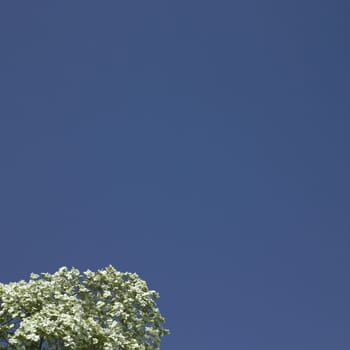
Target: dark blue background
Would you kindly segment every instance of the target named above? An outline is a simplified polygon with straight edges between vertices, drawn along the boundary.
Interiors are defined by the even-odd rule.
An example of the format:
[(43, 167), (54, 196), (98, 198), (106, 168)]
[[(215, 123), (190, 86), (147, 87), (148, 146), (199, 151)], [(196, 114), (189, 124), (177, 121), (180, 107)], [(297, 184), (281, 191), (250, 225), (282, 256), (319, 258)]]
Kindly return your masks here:
[(173, 334), (164, 338), (162, 350), (194, 349), (285, 350), (346, 350), (350, 344), (349, 222), (350, 168), (349, 156), (350, 6), (348, 1), (252, 1), (163, 1), (3, 1), (0, 6), (0, 149), (1, 155), (0, 184), (1, 282), (25, 279), (32, 272), (53, 272), (63, 265), (95, 269), (111, 264), (123, 271), (136, 272), (161, 294), (159, 305)]

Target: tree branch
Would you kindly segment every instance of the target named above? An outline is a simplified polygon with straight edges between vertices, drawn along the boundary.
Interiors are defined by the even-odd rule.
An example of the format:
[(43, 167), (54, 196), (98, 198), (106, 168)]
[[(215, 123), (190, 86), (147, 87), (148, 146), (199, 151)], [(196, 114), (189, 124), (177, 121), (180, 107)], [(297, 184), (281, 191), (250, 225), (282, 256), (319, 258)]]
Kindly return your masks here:
[(39, 345), (38, 350), (41, 350), (43, 343), (43, 336), (42, 338), (41, 336)]

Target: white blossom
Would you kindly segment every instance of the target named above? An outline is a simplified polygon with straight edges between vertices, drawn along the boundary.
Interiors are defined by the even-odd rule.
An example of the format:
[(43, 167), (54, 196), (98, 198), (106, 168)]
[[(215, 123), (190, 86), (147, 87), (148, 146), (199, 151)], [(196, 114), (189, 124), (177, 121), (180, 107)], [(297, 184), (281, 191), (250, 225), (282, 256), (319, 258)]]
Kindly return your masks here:
[(88, 270), (82, 274), (75, 268), (62, 267), (55, 273), (31, 274), (29, 282), (22, 281), (5, 284), (0, 284), (0, 348), (11, 350), (33, 349), (108, 350), (158, 350), (160, 346), (160, 338), (169, 331), (163, 328), (164, 320), (156, 306), (155, 299), (159, 296), (157, 292), (148, 289), (146, 282), (140, 279), (137, 274), (123, 273), (116, 270), (111, 266), (95, 272)]

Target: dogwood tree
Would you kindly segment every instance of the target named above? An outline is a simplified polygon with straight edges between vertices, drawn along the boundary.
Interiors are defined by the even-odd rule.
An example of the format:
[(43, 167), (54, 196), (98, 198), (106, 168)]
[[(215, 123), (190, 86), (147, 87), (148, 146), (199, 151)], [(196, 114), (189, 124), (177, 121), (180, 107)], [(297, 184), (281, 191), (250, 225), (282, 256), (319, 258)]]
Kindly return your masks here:
[(148, 289), (146, 282), (139, 278), (137, 274), (119, 272), (111, 266), (94, 272), (88, 270), (82, 274), (75, 268), (69, 269), (62, 267), (55, 273), (31, 274), (29, 282), (22, 281), (5, 284), (0, 284), (0, 349), (17, 350), (69, 349), (73, 350), (156, 350), (160, 348), (160, 338), (169, 331), (163, 328), (164, 319), (156, 306), (155, 299), (159, 296), (157, 292)]

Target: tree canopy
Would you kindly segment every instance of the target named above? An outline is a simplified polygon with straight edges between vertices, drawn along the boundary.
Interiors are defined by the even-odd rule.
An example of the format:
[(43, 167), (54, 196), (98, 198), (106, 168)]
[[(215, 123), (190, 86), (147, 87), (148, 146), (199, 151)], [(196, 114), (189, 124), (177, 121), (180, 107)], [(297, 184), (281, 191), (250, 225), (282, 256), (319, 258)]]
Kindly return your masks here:
[(88, 270), (82, 274), (75, 268), (70, 269), (63, 267), (53, 274), (43, 273), (39, 275), (31, 274), (29, 281), (12, 282), (7, 284), (0, 283), (0, 349), (17, 350), (63, 349), (78, 350), (159, 350), (161, 337), (169, 332), (163, 326), (164, 320), (157, 307), (155, 301), (159, 296), (156, 291), (148, 289), (147, 284), (134, 273), (122, 273), (110, 266), (106, 268), (95, 272)]

